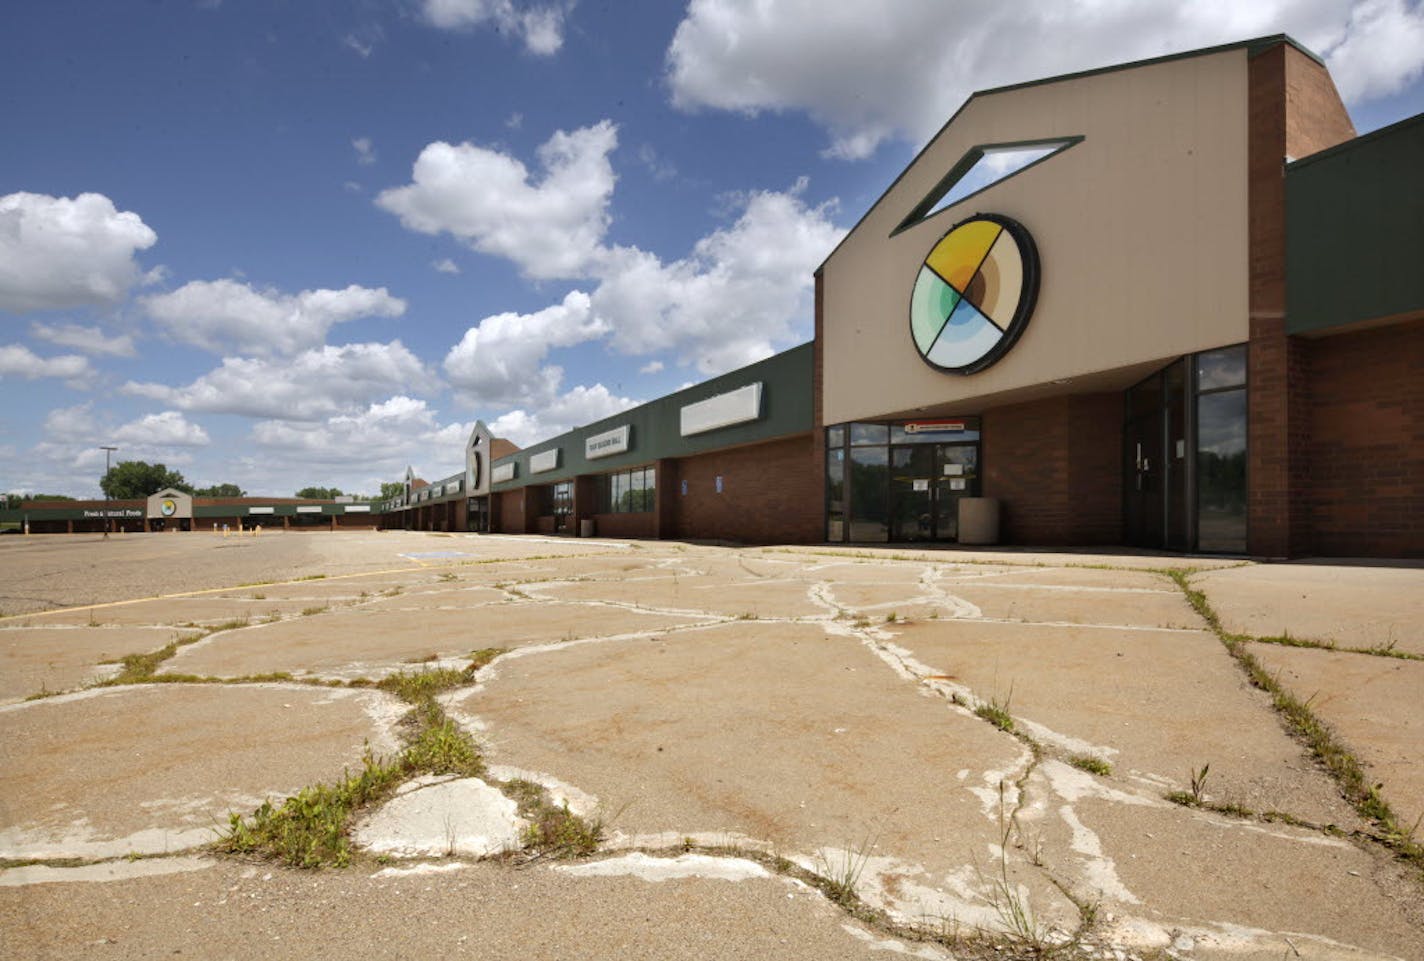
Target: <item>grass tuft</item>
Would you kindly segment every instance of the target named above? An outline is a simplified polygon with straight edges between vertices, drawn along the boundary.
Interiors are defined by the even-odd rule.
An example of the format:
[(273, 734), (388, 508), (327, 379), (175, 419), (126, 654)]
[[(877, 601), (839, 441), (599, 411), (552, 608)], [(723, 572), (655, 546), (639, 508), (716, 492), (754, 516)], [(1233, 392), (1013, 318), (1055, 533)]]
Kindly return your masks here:
[(1013, 719), (1009, 711), (1012, 695), (1012, 686), (1009, 693), (1001, 703), (996, 696), (991, 697), (989, 701), (980, 703), (974, 710), (975, 715), (987, 721), (1006, 733), (1014, 733), (1015, 728)]
[(1068, 763), (1074, 767), (1089, 773), (1102, 776), (1110, 776), (1113, 768), (1109, 762), (1095, 755), (1087, 754), (1074, 754), (1068, 758)]
[(292, 866), (311, 869), (327, 865), (342, 867), (350, 863), (352, 855), (348, 824), (357, 810), (389, 795), (409, 772), (400, 762), (389, 764), (377, 759), (368, 751), (363, 758), (362, 770), (355, 774), (348, 774), (334, 784), (308, 787), (277, 805), (265, 801), (249, 819), (231, 813), (227, 832), (218, 843), (219, 850), (274, 859)]
[(525, 849), (539, 855), (560, 858), (569, 858), (589, 855), (595, 851), (603, 837), (603, 825), (600, 819), (587, 820), (571, 812), (566, 803), (558, 805), (552, 803), (542, 785), (523, 779), (515, 779), (501, 784), (505, 794), (517, 802), (520, 816), (530, 822), (521, 839)]

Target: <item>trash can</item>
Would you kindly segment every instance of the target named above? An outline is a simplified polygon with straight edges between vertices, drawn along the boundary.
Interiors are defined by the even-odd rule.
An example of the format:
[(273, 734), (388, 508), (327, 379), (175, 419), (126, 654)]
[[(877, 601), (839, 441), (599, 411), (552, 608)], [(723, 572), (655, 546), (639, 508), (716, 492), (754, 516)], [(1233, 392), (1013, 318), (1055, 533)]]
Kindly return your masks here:
[(963, 545), (993, 545), (998, 543), (1000, 526), (1000, 504), (997, 498), (975, 497), (962, 497), (958, 503), (958, 542)]
[(595, 536), (595, 520), (591, 518), (580, 519), (579, 526), (579, 537), (591, 537)]

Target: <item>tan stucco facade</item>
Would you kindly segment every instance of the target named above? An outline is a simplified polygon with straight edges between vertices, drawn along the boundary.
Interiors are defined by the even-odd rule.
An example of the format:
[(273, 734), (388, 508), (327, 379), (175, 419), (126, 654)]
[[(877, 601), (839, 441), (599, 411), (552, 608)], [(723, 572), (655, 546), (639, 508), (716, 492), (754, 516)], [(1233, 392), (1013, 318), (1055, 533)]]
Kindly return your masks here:
[[(823, 423), (934, 413), (974, 414), (995, 406), (1045, 396), (1120, 388), (1178, 355), (1247, 340), (1249, 275), (1247, 210), (1248, 49), (1240, 48), (975, 95), (836, 249), (823, 267)], [(956, 223), (980, 211), (1019, 220), (1035, 238), (1042, 270), (1036, 310), (1020, 339), (996, 364), (978, 373), (960, 376), (933, 369), (918, 355), (909, 330), (909, 303), (917, 274), (929, 250)], [(896, 234), (896, 227), (975, 146), (1073, 137), (1083, 141)]]
[[(167, 488), (148, 497), (146, 503), (146, 517), (150, 519), (193, 519), (193, 500), (191, 495), (174, 488)], [(172, 504), (169, 510), (164, 509), (165, 503)]]

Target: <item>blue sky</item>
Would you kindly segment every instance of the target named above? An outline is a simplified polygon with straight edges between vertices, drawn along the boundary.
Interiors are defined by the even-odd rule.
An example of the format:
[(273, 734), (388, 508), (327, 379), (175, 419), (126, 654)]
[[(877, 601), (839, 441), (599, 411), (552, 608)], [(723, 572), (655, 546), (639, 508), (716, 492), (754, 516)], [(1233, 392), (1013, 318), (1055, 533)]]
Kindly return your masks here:
[(11, 5), (0, 18), (0, 489), (94, 495), (105, 444), (119, 445), (118, 457), (163, 461), (199, 485), (232, 481), (257, 494), (287, 494), (308, 483), (370, 493), (411, 465), (432, 479), (460, 469), (462, 442), (476, 416), (521, 444), (534, 441), (810, 338), (812, 270), (971, 90), (1285, 31), (1325, 55), (1361, 133), (1424, 110), (1424, 9), (1404, 0), (1280, 0), (1248, 9), (1159, 3), (1032, 5), (963, 0), (947, 33), (943, 6), (911, 0), (862, 5), (736, 0), (517, 3), (513, 0), (49, 2)]

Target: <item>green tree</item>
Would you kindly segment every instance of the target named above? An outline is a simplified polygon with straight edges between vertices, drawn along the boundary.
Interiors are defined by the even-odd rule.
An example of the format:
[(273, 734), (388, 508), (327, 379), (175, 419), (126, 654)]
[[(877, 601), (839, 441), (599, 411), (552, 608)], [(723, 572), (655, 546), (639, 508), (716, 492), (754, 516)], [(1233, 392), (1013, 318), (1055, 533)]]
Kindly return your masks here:
[(100, 487), (108, 497), (116, 499), (134, 499), (145, 498), (166, 488), (175, 488), (189, 493), (193, 492), (180, 472), (168, 470), (163, 463), (152, 464), (142, 461), (122, 461), (111, 467), (101, 481)]
[(4, 506), (11, 509), (18, 509), (24, 501), (72, 501), (76, 499), (68, 495), (39, 493), (32, 494), (14, 493), (4, 494)]
[(404, 491), (404, 486), (403, 482), (385, 482), (381, 483), (380, 500), (389, 500), (402, 495)]
[(196, 496), (234, 498), (246, 496), (246, 492), (237, 485), (229, 483), (224, 483), (196, 489), (192, 492)]
[(293, 495), (299, 498), (323, 500), (332, 500), (343, 495), (339, 488), (333, 487), (329, 488), (313, 486), (300, 489)]

